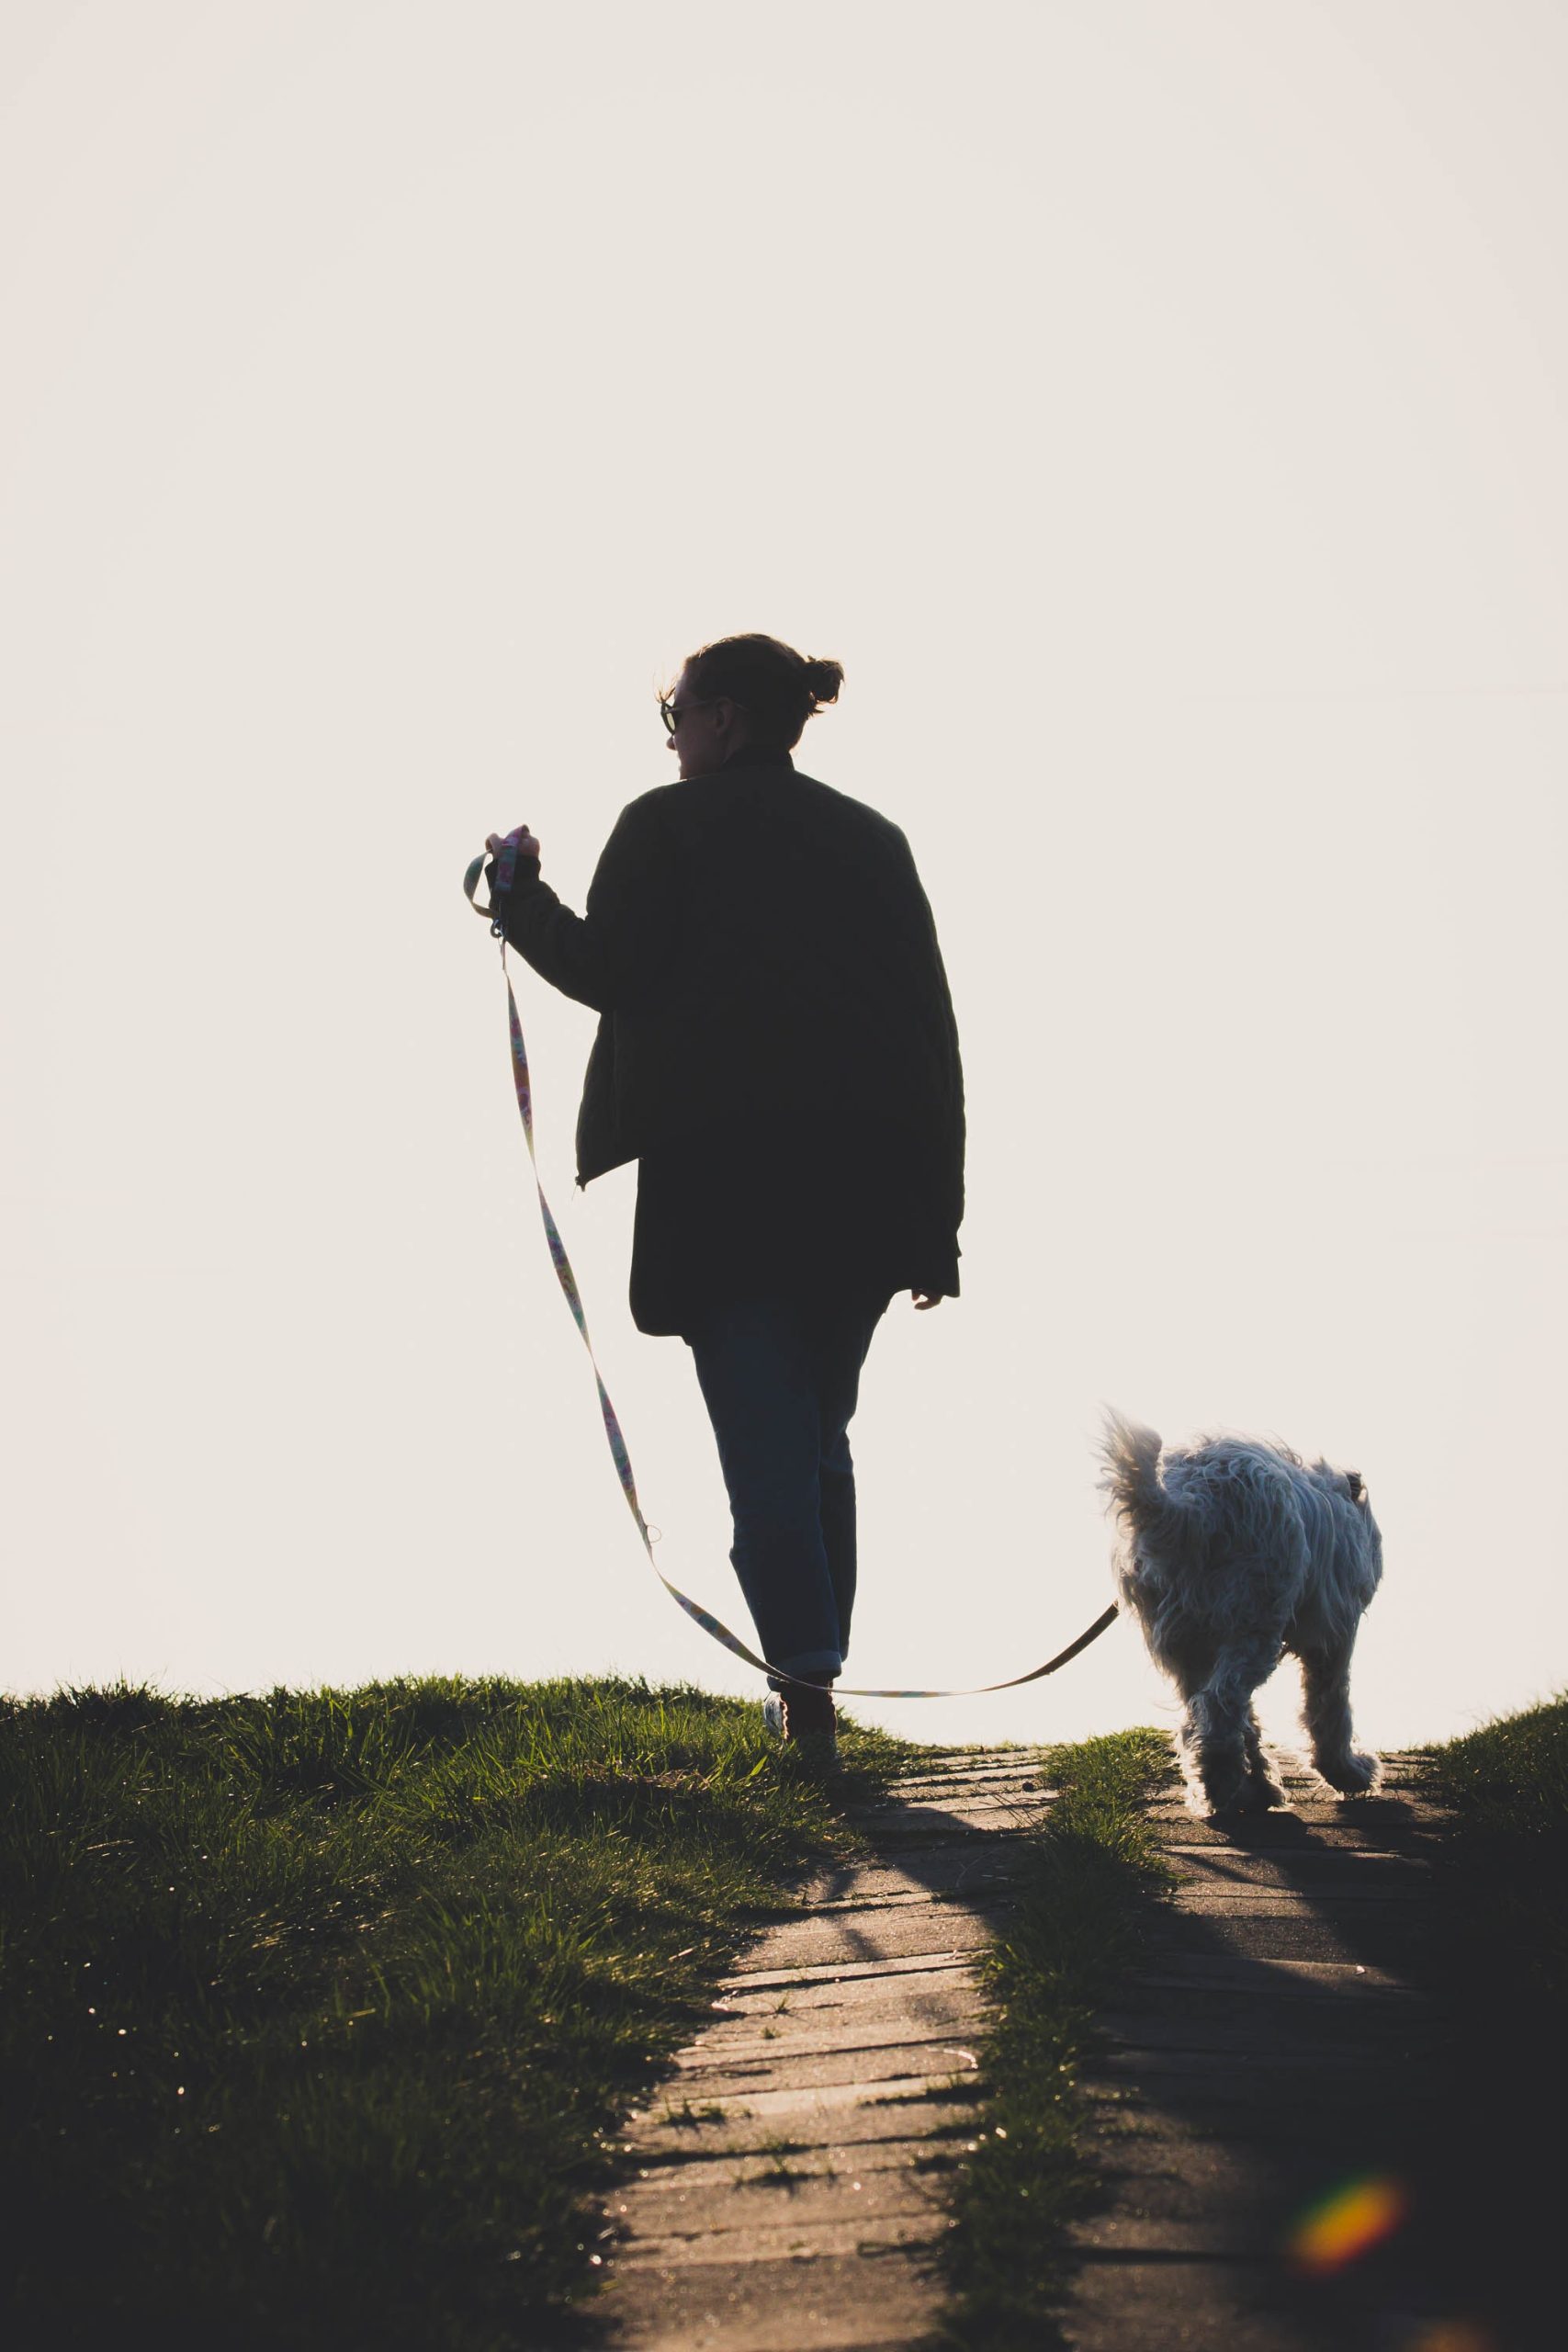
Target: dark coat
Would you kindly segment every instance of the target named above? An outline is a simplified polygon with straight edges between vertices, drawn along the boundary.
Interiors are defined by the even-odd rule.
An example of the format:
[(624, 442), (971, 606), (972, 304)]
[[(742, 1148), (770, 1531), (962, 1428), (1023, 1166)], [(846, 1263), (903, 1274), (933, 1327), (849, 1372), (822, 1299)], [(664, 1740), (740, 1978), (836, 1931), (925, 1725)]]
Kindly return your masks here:
[[(874, 809), (796, 772), (786, 752), (745, 751), (715, 774), (649, 790), (625, 808), (599, 860), (581, 918), (567, 909), (528, 860), (499, 906), (508, 940), (551, 985), (601, 1012), (577, 1125), (578, 1184), (639, 1157), (664, 1193), (692, 1195), (698, 1172), (728, 1193), (730, 1170), (793, 1170), (787, 1222), (801, 1261), (870, 1250), (869, 1284), (956, 1293), (964, 1140), (962, 1072), (954, 1016), (930, 908), (903, 831)], [(681, 1329), (680, 1306), (662, 1298), (637, 1314), (638, 1255), (660, 1249), (639, 1193), (632, 1304), (641, 1329)]]

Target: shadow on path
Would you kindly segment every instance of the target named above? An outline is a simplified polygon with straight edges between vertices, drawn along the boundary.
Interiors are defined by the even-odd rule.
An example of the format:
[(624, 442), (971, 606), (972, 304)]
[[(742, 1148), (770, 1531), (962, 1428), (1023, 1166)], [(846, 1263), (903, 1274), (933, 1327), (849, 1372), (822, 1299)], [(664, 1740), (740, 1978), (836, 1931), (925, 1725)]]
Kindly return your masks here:
[(1104, 2049), (1088, 2078), (1108, 2206), (1075, 2233), (1084, 2265), (1063, 2340), (1086, 2348), (1224, 2340), (1230, 2351), (1334, 2346), (1337, 2352), (1482, 2352), (1491, 2336), (1452, 2333), (1472, 2323), (1451, 2256), (1441, 2154), (1449, 2136), (1441, 2010), (1431, 1981), (1442, 1818), (1420, 1799), (1404, 1759), (1393, 1759), (1385, 1792), (1340, 1804), (1301, 1770), (1289, 1777), (1292, 1810), (1251, 1820), (1201, 1823), (1173, 1803), (1157, 1809), (1164, 1848), (1182, 1883), (1157, 1920), (1148, 1963), (1103, 2019)]

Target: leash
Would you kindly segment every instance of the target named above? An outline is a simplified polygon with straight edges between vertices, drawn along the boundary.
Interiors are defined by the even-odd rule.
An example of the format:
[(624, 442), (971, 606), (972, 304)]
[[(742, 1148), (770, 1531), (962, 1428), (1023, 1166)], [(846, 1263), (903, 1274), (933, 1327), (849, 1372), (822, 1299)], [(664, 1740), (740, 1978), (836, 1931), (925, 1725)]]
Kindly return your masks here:
[[(553, 1267), (592, 1365), (605, 1432), (621, 1486), (655, 1576), (680, 1608), (710, 1636), (752, 1668), (798, 1687), (812, 1687), (761, 1657), (716, 1617), (665, 1577), (653, 1555), (653, 1540), (641, 1510), (627, 1448), (593, 1352), (577, 1283), (539, 1177), (533, 1126), (531, 1088), (525, 1042), (506, 956), (504, 930), (494, 907), (494, 892), (509, 890), (514, 876), (518, 834), (507, 835), (498, 856), (491, 905), (479, 907), (476, 895), (490, 852), (472, 860), (464, 876), (464, 890), (475, 912), (490, 919), (491, 935), (498, 940), (508, 1000), (509, 1038), (515, 1092)], [(869, 1689), (835, 1685), (835, 1695), (891, 1699), (931, 1699), (984, 1695), (1023, 1686), (1050, 1676), (1075, 1658), (1110, 1627), (1119, 1610), (1112, 1603), (1085, 1632), (1049, 1660), (1028, 1672), (994, 1684), (963, 1690)]]

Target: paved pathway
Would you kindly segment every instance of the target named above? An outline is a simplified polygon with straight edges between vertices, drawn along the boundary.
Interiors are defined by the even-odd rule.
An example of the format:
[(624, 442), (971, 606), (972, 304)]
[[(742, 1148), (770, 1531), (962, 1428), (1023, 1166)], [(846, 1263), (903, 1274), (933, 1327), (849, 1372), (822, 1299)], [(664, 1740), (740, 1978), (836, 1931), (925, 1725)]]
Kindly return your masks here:
[(1329, 2343), (1339, 2351), (1439, 2344), (1445, 2313), (1432, 2282), (1435, 2249), (1407, 2227), (1334, 2276), (1303, 2277), (1284, 2256), (1296, 2224), (1329, 2191), (1369, 2177), (1403, 2195), (1421, 2174), (1433, 2092), (1424, 2065), (1436, 2021), (1420, 1983), (1440, 1820), (1416, 1792), (1411, 1759), (1390, 1756), (1379, 1794), (1341, 1804), (1299, 1769), (1285, 1773), (1292, 1806), (1240, 1829), (1198, 1822), (1174, 1799), (1156, 1809), (1166, 1852), (1183, 1878), (1145, 1972), (1102, 2019), (1110, 2047), (1089, 2078), (1108, 2210), (1074, 2230), (1083, 2260), (1063, 2335), (1075, 2352), (1142, 2352), (1224, 2344), (1226, 2352), (1289, 2352)]
[[(1417, 2171), (1427, 2090), (1418, 2063), (1432, 2027), (1415, 1968), (1426, 1928), (1435, 1819), (1415, 1793), (1407, 1760), (1390, 1758), (1383, 1794), (1339, 1805), (1303, 1772), (1287, 1775), (1293, 1807), (1241, 1830), (1209, 1827), (1172, 1799), (1156, 1808), (1164, 1846), (1184, 1880), (1145, 1972), (1105, 2018), (1107, 2050), (1088, 2078), (1106, 2205), (1074, 2231), (1082, 2266), (1061, 2326), (1072, 2352), (1170, 2352), (1182, 2346), (1258, 2352), (1420, 2346), (1429, 2319), (1410, 2233), (1324, 2284), (1294, 2278), (1280, 2256), (1292, 2222), (1314, 2197), (1357, 2175), (1405, 2182)], [(636, 2173), (611, 2210), (625, 2234), (599, 2313), (615, 2347), (646, 2352), (910, 2352), (931, 2342), (942, 2303), (926, 2253), (940, 2229), (942, 2174), (972, 2137), (976, 2113), (964, 2089), (983, 2007), (972, 1962), (1007, 1900), (1010, 1856), (1050, 1802), (1036, 1751), (935, 1751), (862, 1819), (875, 1851), (817, 1881), (807, 1909), (770, 1927), (721, 1990), (712, 2024), (679, 2056), (674, 2078), (627, 2130)]]
[(971, 1962), (1007, 1893), (1010, 1854), (1049, 1801), (1032, 1751), (933, 1751), (878, 1804), (858, 1815), (875, 1849), (871, 1859), (829, 1871), (808, 1890), (809, 1909), (770, 1927), (721, 1990), (713, 2023), (678, 2059), (676, 2077), (627, 2132), (637, 2173), (611, 2211), (627, 2234), (600, 2310), (615, 2344), (640, 2352), (888, 2352), (927, 2340), (942, 2302), (922, 2253), (942, 2223), (932, 2188), (974, 2131), (975, 2107), (965, 2089), (982, 2005)]

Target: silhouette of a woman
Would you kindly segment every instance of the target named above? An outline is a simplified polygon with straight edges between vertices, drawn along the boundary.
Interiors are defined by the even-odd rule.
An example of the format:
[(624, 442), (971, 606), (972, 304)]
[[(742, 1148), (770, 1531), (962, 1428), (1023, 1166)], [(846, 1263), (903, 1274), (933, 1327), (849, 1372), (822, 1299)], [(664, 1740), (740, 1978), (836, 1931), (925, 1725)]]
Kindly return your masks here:
[(638, 1329), (685, 1340), (711, 1420), (734, 1517), (734, 1565), (765, 1657), (780, 1671), (767, 1712), (783, 1736), (829, 1750), (836, 1724), (830, 1690), (847, 1653), (856, 1579), (854, 1476), (847, 1432), (873, 1332), (895, 1293), (907, 1288), (920, 1311), (957, 1295), (965, 1121), (957, 1029), (931, 911), (904, 833), (880, 812), (799, 773), (791, 756), (808, 718), (838, 696), (843, 670), (756, 633), (717, 640), (690, 657), (660, 707), (681, 780), (647, 792), (625, 808), (602, 854), (580, 918), (540, 879), (537, 840), (524, 840), (512, 889), (496, 902), (507, 939), (546, 980), (601, 1013), (577, 1126), (578, 1185), (632, 1159), (639, 1163), (629, 1302)]

